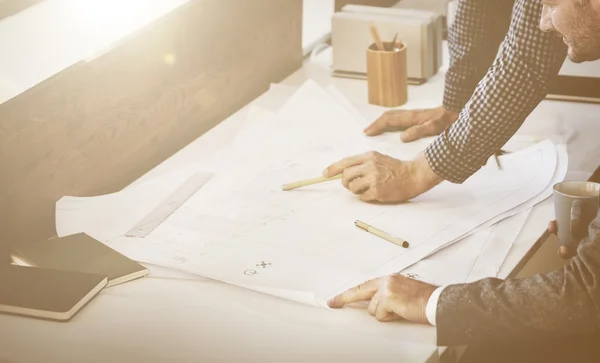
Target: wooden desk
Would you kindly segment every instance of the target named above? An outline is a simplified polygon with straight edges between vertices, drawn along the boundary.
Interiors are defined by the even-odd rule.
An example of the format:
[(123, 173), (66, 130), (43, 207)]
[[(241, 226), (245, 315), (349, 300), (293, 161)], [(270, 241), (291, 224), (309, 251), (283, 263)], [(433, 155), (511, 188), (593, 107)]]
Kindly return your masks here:
[[(110, 361), (141, 362), (243, 361), (248, 362), (315, 361), (372, 361), (433, 362), (437, 360), (435, 329), (429, 326), (401, 323), (381, 324), (362, 310), (345, 309), (333, 311), (306, 306), (251, 291), (152, 267), (153, 276), (106, 290), (68, 324), (61, 324), (11, 316), (0, 316), (0, 361), (19, 362), (102, 362)], [(589, 160), (589, 155), (600, 156), (600, 150), (594, 138), (598, 131), (587, 117), (598, 113), (599, 106), (545, 102), (530, 117), (519, 132), (543, 137), (553, 135), (562, 120), (568, 121), (578, 134), (570, 143), (570, 170), (593, 170), (598, 163)], [(248, 110), (246, 106), (138, 179), (135, 183), (143, 181), (209, 154), (221, 147), (244, 119)], [(508, 276), (533, 246), (553, 214), (549, 200), (535, 208), (501, 270), (502, 276)], [(335, 84), (349, 99), (366, 100), (367, 87), (365, 81), (331, 78), (327, 69), (317, 64), (308, 63), (283, 81), (284, 85), (298, 86), (310, 77), (322, 85)], [(442, 101), (443, 71), (424, 85), (410, 88), (408, 108), (434, 107)], [(253, 102), (268, 108), (276, 108), (282, 101), (266, 94)], [(383, 110), (364, 104), (359, 107), (374, 117)]]
[[(11, 240), (43, 239), (52, 236), (54, 201), (63, 194), (94, 195), (122, 188), (266, 90), (271, 82), (278, 82), (301, 66), (301, 0), (257, 0), (189, 0), (186, 4), (118, 43), (113, 49), (86, 62), (87, 52), (65, 60), (62, 53), (46, 53), (47, 48), (60, 49), (70, 44), (64, 39), (80, 35), (68, 33), (41, 41), (38, 33), (30, 34), (39, 41), (15, 48), (14, 30), (43, 27), (41, 21), (47, 14), (33, 7), (0, 23), (0, 36), (12, 41), (0, 42), (6, 65), (29, 64), (5, 75), (0, 69), (0, 83), (9, 79), (8, 100), (0, 105), (0, 222), (1, 238)], [(230, 361), (259, 362), (332, 361), (435, 362), (438, 350), (434, 345), (405, 341), (393, 326), (382, 326), (361, 311), (330, 311), (308, 307), (208, 280), (167, 277), (151, 277), (106, 290), (68, 324), (0, 315), (0, 362), (207, 362)], [(214, 151), (224, 140), (208, 135), (184, 150)], [(32, 76), (31, 70), (53, 63), (61, 73)], [(219, 130), (233, 129), (242, 112), (230, 117)], [(410, 335), (431, 335), (431, 328), (417, 326)], [(152, 173), (174, 167), (177, 161), (160, 164)], [(74, 3), (78, 1), (48, 0), (40, 5)], [(191, 153), (184, 163), (201, 155)], [(60, 31), (74, 24), (64, 24)]]
[[(48, 0), (0, 22), (0, 97), (3, 84), (8, 84), (7, 100), (0, 105), (0, 220), (1, 238), (14, 242), (47, 239), (54, 234), (54, 203), (63, 195), (96, 195), (123, 188), (265, 91), (271, 82), (279, 82), (302, 65), (301, 27), (302, 0), (255, 0), (251, 2), (234, 0), (158, 0), (150, 7), (146, 1), (108, 1)], [(129, 17), (139, 20), (134, 23), (128, 22)], [(115, 8), (105, 8), (107, 2)]]

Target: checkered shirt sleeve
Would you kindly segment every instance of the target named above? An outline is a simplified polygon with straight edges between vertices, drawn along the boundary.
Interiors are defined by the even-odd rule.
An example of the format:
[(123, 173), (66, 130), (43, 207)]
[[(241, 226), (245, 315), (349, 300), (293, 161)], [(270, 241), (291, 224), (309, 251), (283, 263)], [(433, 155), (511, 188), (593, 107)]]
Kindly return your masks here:
[(448, 45), (450, 64), (445, 76), (445, 85), (443, 103), (445, 109), (459, 113), (470, 98), (478, 83), (483, 77), (495, 58), (499, 46), (507, 31), (511, 16), (514, 0), (463, 0), (458, 2), (453, 25), (448, 29)]
[[(477, 85), (472, 96), (460, 112), (458, 119), (440, 135), (425, 151), (425, 155), (431, 168), (439, 175), (448, 181), (455, 183), (462, 183), (482, 167), (493, 154), (503, 146), (518, 129), (529, 114), (547, 94), (549, 81), (556, 76), (566, 56), (566, 47), (560, 38), (553, 34), (542, 32), (539, 28), (542, 6), (541, 0), (516, 0), (513, 9), (508, 31), (501, 46), (500, 51), (485, 75)], [(461, 32), (468, 32), (468, 24)], [(461, 42), (461, 38), (455, 38), (453, 42)]]

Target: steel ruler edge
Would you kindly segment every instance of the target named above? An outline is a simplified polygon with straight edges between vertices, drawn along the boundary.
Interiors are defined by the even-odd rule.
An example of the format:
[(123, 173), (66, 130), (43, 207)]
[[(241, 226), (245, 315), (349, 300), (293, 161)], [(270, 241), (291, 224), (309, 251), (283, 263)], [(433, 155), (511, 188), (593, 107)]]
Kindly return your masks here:
[(193, 195), (199, 190), (213, 177), (213, 173), (199, 172), (190, 177), (147, 215), (130, 229), (125, 235), (129, 237), (146, 237), (172, 214), (178, 209)]

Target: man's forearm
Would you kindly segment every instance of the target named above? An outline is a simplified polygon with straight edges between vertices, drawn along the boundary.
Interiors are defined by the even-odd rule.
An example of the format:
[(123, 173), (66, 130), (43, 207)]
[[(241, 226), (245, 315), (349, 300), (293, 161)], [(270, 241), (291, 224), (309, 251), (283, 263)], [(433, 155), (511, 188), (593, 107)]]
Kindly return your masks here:
[(516, 339), (554, 338), (562, 336), (595, 333), (600, 332), (600, 236), (600, 216), (589, 226), (589, 237), (580, 245), (577, 256), (563, 269), (551, 273), (518, 280), (485, 279), (473, 283), (447, 286), (439, 297), (436, 314), (439, 345), (459, 345), (482, 341)]
[(448, 30), (448, 46), (450, 62), (446, 75), (443, 103), (445, 109), (455, 112), (460, 112), (471, 96), (476, 86), (492, 63), (502, 39), (505, 35), (509, 24), (514, 0), (460, 0), (457, 6), (454, 23)]
[(566, 56), (566, 47), (560, 39), (553, 35), (542, 32), (538, 26), (541, 13), (541, 4), (539, 0), (517, 0), (509, 31), (504, 41), (501, 51), (483, 79), (478, 84), (475, 92), (460, 113), (458, 119), (426, 149), (426, 157), (432, 169), (439, 175), (450, 182), (461, 183), (482, 167), (493, 153), (503, 146), (522, 124), (525, 119), (546, 95), (550, 81), (558, 72)]

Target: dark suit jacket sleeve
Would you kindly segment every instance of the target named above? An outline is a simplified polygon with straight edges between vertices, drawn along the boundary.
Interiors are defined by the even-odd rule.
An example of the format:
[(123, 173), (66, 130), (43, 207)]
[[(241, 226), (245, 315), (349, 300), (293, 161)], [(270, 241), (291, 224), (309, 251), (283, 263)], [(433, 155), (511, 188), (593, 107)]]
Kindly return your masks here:
[(467, 284), (451, 285), (445, 288), (439, 298), (436, 316), (438, 344), (442, 346), (459, 345), (495, 340), (558, 338), (565, 335), (582, 335), (600, 332), (600, 215), (589, 225), (589, 235), (579, 246), (576, 257), (564, 268), (553, 272), (524, 279), (502, 280), (491, 278)]

